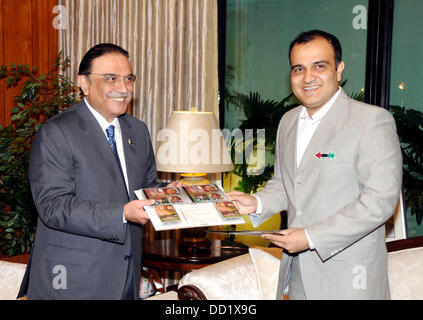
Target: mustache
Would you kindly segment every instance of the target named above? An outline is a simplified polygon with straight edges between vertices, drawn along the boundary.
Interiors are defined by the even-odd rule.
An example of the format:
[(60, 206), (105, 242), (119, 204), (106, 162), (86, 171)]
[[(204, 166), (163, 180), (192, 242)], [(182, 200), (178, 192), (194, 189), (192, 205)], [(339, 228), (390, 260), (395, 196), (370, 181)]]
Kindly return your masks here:
[(111, 92), (113, 93), (107, 93), (107, 97), (112, 98), (125, 98), (131, 96), (131, 94), (129, 92), (125, 93), (115, 93)]

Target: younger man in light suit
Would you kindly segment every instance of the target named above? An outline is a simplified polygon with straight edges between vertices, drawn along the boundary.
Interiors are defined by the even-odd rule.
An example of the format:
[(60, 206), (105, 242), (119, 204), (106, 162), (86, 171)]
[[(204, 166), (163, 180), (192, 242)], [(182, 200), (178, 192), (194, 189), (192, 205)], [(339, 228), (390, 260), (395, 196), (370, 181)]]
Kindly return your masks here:
[(28, 299), (137, 299), (139, 294), (141, 259), (141, 226), (149, 220), (143, 207), (155, 201), (137, 199), (133, 191), (140, 188), (164, 186), (156, 181), (156, 165), (148, 131), (145, 124), (126, 113), (128, 105), (132, 99), (135, 77), (128, 59), (128, 51), (112, 44), (99, 44), (90, 49), (83, 58), (79, 67), (78, 80), (84, 95), (83, 100), (45, 123), (39, 131), (32, 145), (29, 172), (32, 193), (39, 215), (35, 240), (19, 296), (27, 295)]
[(400, 192), (402, 176), (402, 157), (393, 117), (385, 109), (358, 102), (349, 98), (339, 86), (344, 68), (340, 43), (336, 37), (323, 31), (313, 30), (299, 35), (290, 45), (291, 81), (293, 92), (303, 105), (286, 113), (279, 125), (277, 139), (274, 176), (263, 189), (252, 195), (234, 191), (228, 195), (237, 205), (242, 214), (250, 214), (250, 219), (255, 227), (272, 215), (288, 209), (288, 229), (279, 231), (281, 235), (262, 235), (285, 250), (281, 262), (277, 299), (288, 291), (290, 299), (384, 299), (389, 297), (384, 223), (393, 214)]

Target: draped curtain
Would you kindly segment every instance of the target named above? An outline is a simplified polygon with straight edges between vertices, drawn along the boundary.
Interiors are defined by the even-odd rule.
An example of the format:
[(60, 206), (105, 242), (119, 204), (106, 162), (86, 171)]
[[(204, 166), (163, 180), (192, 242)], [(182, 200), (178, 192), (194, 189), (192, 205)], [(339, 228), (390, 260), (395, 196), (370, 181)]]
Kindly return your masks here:
[(201, 111), (214, 111), (218, 120), (217, 39), (217, 1), (213, 0), (59, 0), (63, 28), (59, 32), (59, 50), (63, 50), (65, 56), (70, 57), (71, 65), (68, 75), (75, 81), (79, 63), (87, 50), (96, 44), (104, 42), (110, 42), (121, 46), (129, 52), (132, 66), (137, 78), (132, 106), (128, 112), (146, 123), (150, 131), (153, 146), (156, 147), (156, 137), (159, 130), (164, 128), (172, 110), (188, 110), (195, 105)]

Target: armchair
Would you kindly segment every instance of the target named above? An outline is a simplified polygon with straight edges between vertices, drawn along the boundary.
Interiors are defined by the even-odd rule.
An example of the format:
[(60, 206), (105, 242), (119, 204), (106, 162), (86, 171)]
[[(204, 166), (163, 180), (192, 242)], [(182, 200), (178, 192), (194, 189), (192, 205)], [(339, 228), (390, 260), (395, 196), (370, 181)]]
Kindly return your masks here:
[(391, 294), (391, 299), (396, 300), (423, 300), (423, 236), (413, 238), (393, 241), (387, 243), (388, 255), (388, 272)]
[(24, 276), (25, 271), (26, 267), (26, 264), (6, 261), (0, 261), (0, 300), (15, 300), (19, 291), (20, 285)]
[(181, 300), (234, 300), (241, 299), (246, 300), (275, 299), (278, 281), (278, 273), (280, 261), (282, 253), (282, 249), (278, 248), (250, 248), (248, 254), (241, 255), (212, 265), (204, 268), (195, 270), (184, 276), (179, 283), (178, 290), (178, 298)]
[[(278, 280), (279, 261), (282, 251), (277, 248), (250, 248), (249, 253), (244, 255), (220, 262), (204, 268), (193, 271), (182, 278), (179, 283), (178, 290), (178, 299), (183, 300), (227, 300), (249, 299), (253, 300), (264, 299), (275, 299)], [(388, 275), (391, 293), (391, 299), (395, 300), (410, 299), (423, 299), (423, 236), (414, 238), (387, 242), (388, 256)]]

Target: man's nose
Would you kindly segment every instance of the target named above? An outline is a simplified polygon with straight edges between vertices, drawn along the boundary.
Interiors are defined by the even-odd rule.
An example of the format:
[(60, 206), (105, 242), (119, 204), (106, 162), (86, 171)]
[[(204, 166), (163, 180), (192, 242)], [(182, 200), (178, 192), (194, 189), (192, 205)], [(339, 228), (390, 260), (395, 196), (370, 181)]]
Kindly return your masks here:
[(126, 83), (124, 78), (122, 77), (120, 77), (115, 84), (115, 89), (120, 92), (127, 93), (125, 92), (129, 92), (129, 85)]
[(316, 78), (314, 71), (310, 69), (306, 69), (304, 74), (303, 81), (307, 83), (313, 82)]

